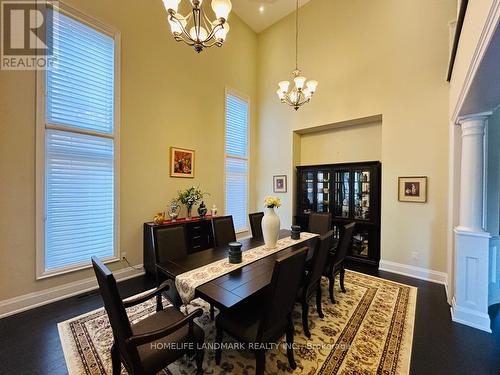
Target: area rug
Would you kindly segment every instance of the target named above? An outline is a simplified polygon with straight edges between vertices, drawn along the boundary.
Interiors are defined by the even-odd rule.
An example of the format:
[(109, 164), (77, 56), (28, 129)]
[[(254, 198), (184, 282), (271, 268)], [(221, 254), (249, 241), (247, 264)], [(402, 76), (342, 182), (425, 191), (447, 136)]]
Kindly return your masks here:
[[(277, 345), (266, 353), (266, 375), (290, 373), (308, 375), (350, 374), (355, 375), (387, 374), (408, 374), (409, 370), (415, 313), (417, 288), (351, 271), (346, 271), (345, 282), (347, 293), (340, 293), (336, 282), (336, 305), (330, 302), (327, 291), (328, 280), (322, 280), (324, 290), (322, 304), (325, 317), (320, 320), (315, 309), (315, 302), (311, 299), (310, 320), (311, 340), (306, 338), (302, 330), (300, 305), (296, 305), (293, 315), (295, 324), (295, 357), (297, 364), (295, 371), (289, 368), (284, 345)], [(69, 374), (112, 374), (110, 351), (113, 339), (107, 316), (103, 308), (57, 324)], [(204, 366), (205, 374), (255, 374), (255, 360), (252, 352), (245, 350), (237, 350), (237, 345), (226, 334), (223, 341), (229, 349), (223, 350), (221, 366), (215, 365), (215, 351), (209, 346), (215, 342), (215, 324), (209, 317), (209, 306), (202, 300), (194, 299), (189, 308), (202, 307), (206, 313), (196, 321), (205, 330), (206, 344)], [(163, 370), (163, 374), (172, 375), (194, 374), (194, 360), (184, 357)], [(155, 299), (126, 310), (132, 322), (136, 322), (155, 312)], [(126, 370), (122, 366), (122, 374), (127, 374)]]

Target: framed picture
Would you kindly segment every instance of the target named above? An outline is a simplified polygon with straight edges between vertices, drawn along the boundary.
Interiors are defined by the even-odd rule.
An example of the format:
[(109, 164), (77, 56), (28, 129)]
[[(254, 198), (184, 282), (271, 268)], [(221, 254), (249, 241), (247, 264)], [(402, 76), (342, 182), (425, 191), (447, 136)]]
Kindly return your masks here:
[(398, 200), (402, 202), (410, 202), (425, 203), (427, 200), (427, 176), (421, 176), (417, 177), (398, 177)]
[(273, 189), (274, 193), (286, 193), (287, 191), (287, 180), (286, 175), (280, 175), (276, 176), (273, 176)]
[(170, 177), (194, 178), (195, 156), (195, 150), (184, 149), (175, 147), (170, 147)]

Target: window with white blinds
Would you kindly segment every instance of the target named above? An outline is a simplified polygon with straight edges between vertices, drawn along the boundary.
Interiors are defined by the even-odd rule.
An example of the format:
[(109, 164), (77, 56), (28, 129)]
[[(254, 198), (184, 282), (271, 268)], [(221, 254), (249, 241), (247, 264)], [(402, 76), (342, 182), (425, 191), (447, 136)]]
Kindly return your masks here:
[(116, 227), (117, 199), (116, 195), (117, 163), (117, 127), (115, 123), (116, 88), (115, 75), (115, 35), (102, 32), (102, 26), (93, 27), (91, 22), (81, 22), (65, 13), (59, 13), (53, 22), (52, 43), (54, 64), (45, 73), (44, 117), (43, 132), (44, 141), (43, 202), (44, 211), (43, 230), (43, 265), (38, 265), (38, 277), (69, 271), (90, 265), (90, 257), (94, 255), (104, 260), (117, 258)]
[(230, 93), (226, 93), (226, 107), (225, 158), (225, 209), (227, 215), (232, 215), (236, 232), (247, 231), (248, 203), (248, 177), (249, 169), (248, 132), (249, 105), (248, 101)]

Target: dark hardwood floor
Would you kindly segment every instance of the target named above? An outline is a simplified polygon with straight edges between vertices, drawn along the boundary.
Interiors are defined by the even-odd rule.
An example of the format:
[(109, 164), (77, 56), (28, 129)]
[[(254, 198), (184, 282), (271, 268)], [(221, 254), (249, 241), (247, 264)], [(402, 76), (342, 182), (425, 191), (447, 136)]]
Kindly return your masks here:
[[(450, 321), (450, 309), (446, 302), (444, 286), (381, 271), (374, 271), (357, 266), (349, 268), (384, 278), (418, 287), (417, 307), (411, 365), (411, 374), (443, 374), (500, 374), (500, 320), (498, 306), (491, 307), (493, 334), (482, 332)], [(0, 320), (0, 374), (18, 375), (25, 374), (67, 374), (66, 368), (57, 330), (57, 323), (102, 306), (102, 302), (98, 292), (70, 298), (9, 317)], [(120, 283), (120, 290), (124, 298), (154, 286), (154, 282), (143, 276)]]
[(394, 281), (418, 287), (416, 313), (410, 372), (413, 375), (447, 374), (464, 375), (500, 374), (500, 321), (495, 309), (491, 309), (493, 335), (464, 325), (452, 322), (450, 308), (446, 301), (445, 286), (387, 272), (351, 265), (351, 269)]

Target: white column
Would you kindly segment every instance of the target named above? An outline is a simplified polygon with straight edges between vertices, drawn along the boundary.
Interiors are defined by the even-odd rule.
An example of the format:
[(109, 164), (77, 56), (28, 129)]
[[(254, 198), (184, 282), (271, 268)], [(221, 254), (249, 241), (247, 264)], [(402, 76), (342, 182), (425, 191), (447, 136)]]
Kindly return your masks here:
[(452, 308), (452, 319), (457, 322), (462, 323), (491, 333), (488, 311), (488, 302), (489, 240), (490, 236), (483, 228), (483, 210), (485, 171), (484, 149), (485, 141), (484, 137), (486, 123), (489, 113), (484, 113), (465, 117), (459, 119), (462, 135), (460, 181), (460, 192), (459, 225), (454, 229), (455, 235), (455, 262), (456, 266), (455, 279), (455, 295)]
[(484, 138), (486, 121), (488, 116), (484, 115), (462, 118), (459, 122), (461, 126), (462, 134), (461, 168), (459, 225), (461, 229), (473, 231), (482, 231), (483, 223), (484, 158)]

